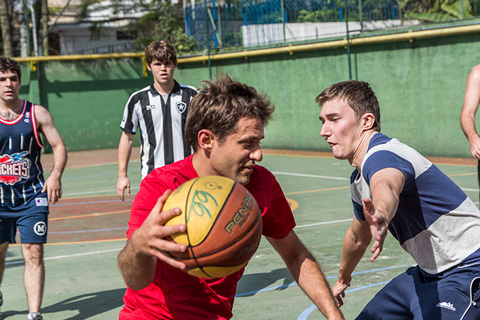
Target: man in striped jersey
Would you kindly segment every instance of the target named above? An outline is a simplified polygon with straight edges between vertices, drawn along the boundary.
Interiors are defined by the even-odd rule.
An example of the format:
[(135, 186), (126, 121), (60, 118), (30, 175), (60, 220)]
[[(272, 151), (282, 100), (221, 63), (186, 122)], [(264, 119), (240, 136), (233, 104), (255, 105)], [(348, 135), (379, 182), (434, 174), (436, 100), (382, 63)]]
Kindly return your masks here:
[[(4, 271), (6, 254), (9, 243), (15, 243), (16, 230), (19, 230), (25, 264), (24, 281), (27, 296), (29, 312), (28, 319), (33, 320), (42, 320), (40, 311), (43, 295), (45, 276), (45, 270), (43, 258), (43, 244), (47, 241), (48, 217), (48, 203), (55, 204), (62, 195), (61, 178), (66, 163), (67, 155), (65, 146), (56, 128), (49, 112), (43, 107), (19, 98), (19, 92), (21, 84), (21, 74), (19, 64), (13, 59), (0, 57), (0, 283)], [(53, 150), (54, 156), (54, 165), (48, 179), (44, 180), (42, 166), (40, 160), (40, 155), (43, 144), (40, 133), (47, 139)]]
[(388, 230), (414, 259), (417, 264), (387, 284), (367, 305), (356, 319), (386, 319), (390, 320), (421, 319), (442, 320), (449, 319), (480, 319), (480, 212), (475, 204), (456, 184), (429, 161), (409, 146), (380, 133), (380, 109), (374, 93), (368, 83), (357, 81), (345, 81), (328, 87), (316, 98), (321, 108), (320, 119), (323, 124), (320, 133), (330, 146), (335, 157), (348, 160), (355, 169), (352, 175), (350, 188), (354, 211), (353, 221), (345, 236), (338, 279), (333, 289), (339, 305), (343, 304), (346, 289), (350, 284), (354, 270), (373, 238), (371, 262), (375, 261), (381, 252)]
[(152, 42), (146, 49), (145, 54), (146, 63), (153, 76), (153, 84), (131, 95), (125, 107), (123, 118), (121, 123), (122, 133), (118, 149), (118, 160), (119, 164), (118, 171), (117, 192), (121, 200), (124, 200), (124, 191), (130, 196), (130, 182), (127, 174), (128, 164), (131, 154), (135, 132), (140, 128), (141, 136), (141, 167), (142, 179), (155, 168), (180, 160), (190, 155), (192, 151), (184, 139), (184, 127), (189, 103), (198, 91), (193, 87), (180, 84), (174, 80), (174, 70), (177, 64), (176, 52), (173, 46), (166, 41)]

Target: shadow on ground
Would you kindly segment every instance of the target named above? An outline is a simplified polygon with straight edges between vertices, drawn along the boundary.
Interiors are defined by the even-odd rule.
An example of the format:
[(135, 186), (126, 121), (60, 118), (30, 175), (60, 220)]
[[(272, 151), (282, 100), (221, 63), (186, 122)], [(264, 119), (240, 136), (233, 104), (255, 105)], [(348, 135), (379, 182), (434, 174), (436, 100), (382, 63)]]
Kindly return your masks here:
[[(67, 311), (77, 311), (75, 315), (64, 319), (67, 320), (82, 320), (101, 315), (103, 313), (117, 308), (123, 305), (123, 296), (126, 289), (122, 288), (120, 289), (116, 289), (94, 293), (81, 295), (64, 300), (49, 306), (42, 307), (42, 314), (48, 315), (44, 317), (55, 319), (55, 313)], [(22, 311), (7, 311), (3, 312), (3, 319), (6, 319), (10, 316), (21, 314), (27, 315), (28, 311), (24, 310)]]
[(237, 297), (252, 296), (256, 294), (259, 291), (266, 288), (279, 280), (283, 280), (283, 284), (279, 285), (275, 290), (283, 290), (287, 288), (290, 284), (295, 283), (289, 272), (287, 268), (280, 268), (264, 273), (244, 274), (240, 280), (237, 287)]

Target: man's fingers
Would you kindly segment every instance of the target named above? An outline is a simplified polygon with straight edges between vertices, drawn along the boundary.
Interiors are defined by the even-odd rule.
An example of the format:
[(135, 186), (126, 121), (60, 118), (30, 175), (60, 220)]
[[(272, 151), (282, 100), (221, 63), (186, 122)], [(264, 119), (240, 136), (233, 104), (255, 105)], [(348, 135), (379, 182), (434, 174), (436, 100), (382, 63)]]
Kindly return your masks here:
[(153, 255), (162, 261), (168, 264), (173, 267), (183, 270), (186, 270), (186, 266), (185, 263), (183, 263), (173, 258), (169, 255), (164, 252), (160, 251), (157, 251), (153, 253)]
[(343, 306), (344, 302), (343, 304), (343, 299), (339, 296), (336, 297), (337, 302), (337, 306), (339, 307)]
[(372, 246), (371, 249), (372, 255), (370, 259), (373, 263), (380, 254), (382, 250), (382, 244), (376, 241), (375, 241)]

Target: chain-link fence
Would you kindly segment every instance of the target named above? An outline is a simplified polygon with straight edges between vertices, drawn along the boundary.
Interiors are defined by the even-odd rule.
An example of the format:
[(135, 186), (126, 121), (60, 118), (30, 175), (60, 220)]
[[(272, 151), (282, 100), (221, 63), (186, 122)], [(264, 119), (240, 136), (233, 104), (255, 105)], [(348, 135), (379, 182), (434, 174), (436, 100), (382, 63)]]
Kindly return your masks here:
[(437, 22), (448, 22), (466, 20), (480, 16), (480, 0), (397, 0), (242, 0), (222, 0), (206, 0), (188, 7), (185, 13), (186, 33), (194, 37), (199, 48), (226, 49), (244, 47), (262, 46), (343, 36), (347, 34), (358, 34), (364, 32)]

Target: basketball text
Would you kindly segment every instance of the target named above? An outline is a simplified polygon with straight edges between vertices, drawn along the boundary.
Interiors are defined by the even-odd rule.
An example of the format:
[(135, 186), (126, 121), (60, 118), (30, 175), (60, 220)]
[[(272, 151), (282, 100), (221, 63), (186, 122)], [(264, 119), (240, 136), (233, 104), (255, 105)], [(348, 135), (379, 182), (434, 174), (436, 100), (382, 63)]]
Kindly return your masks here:
[(232, 220), (228, 222), (229, 223), (225, 226), (225, 230), (230, 234), (233, 232), (233, 228), (238, 224), (240, 228), (248, 218), (249, 215), (253, 205), (252, 197), (248, 194), (247, 193), (243, 201), (242, 206), (234, 215)]

